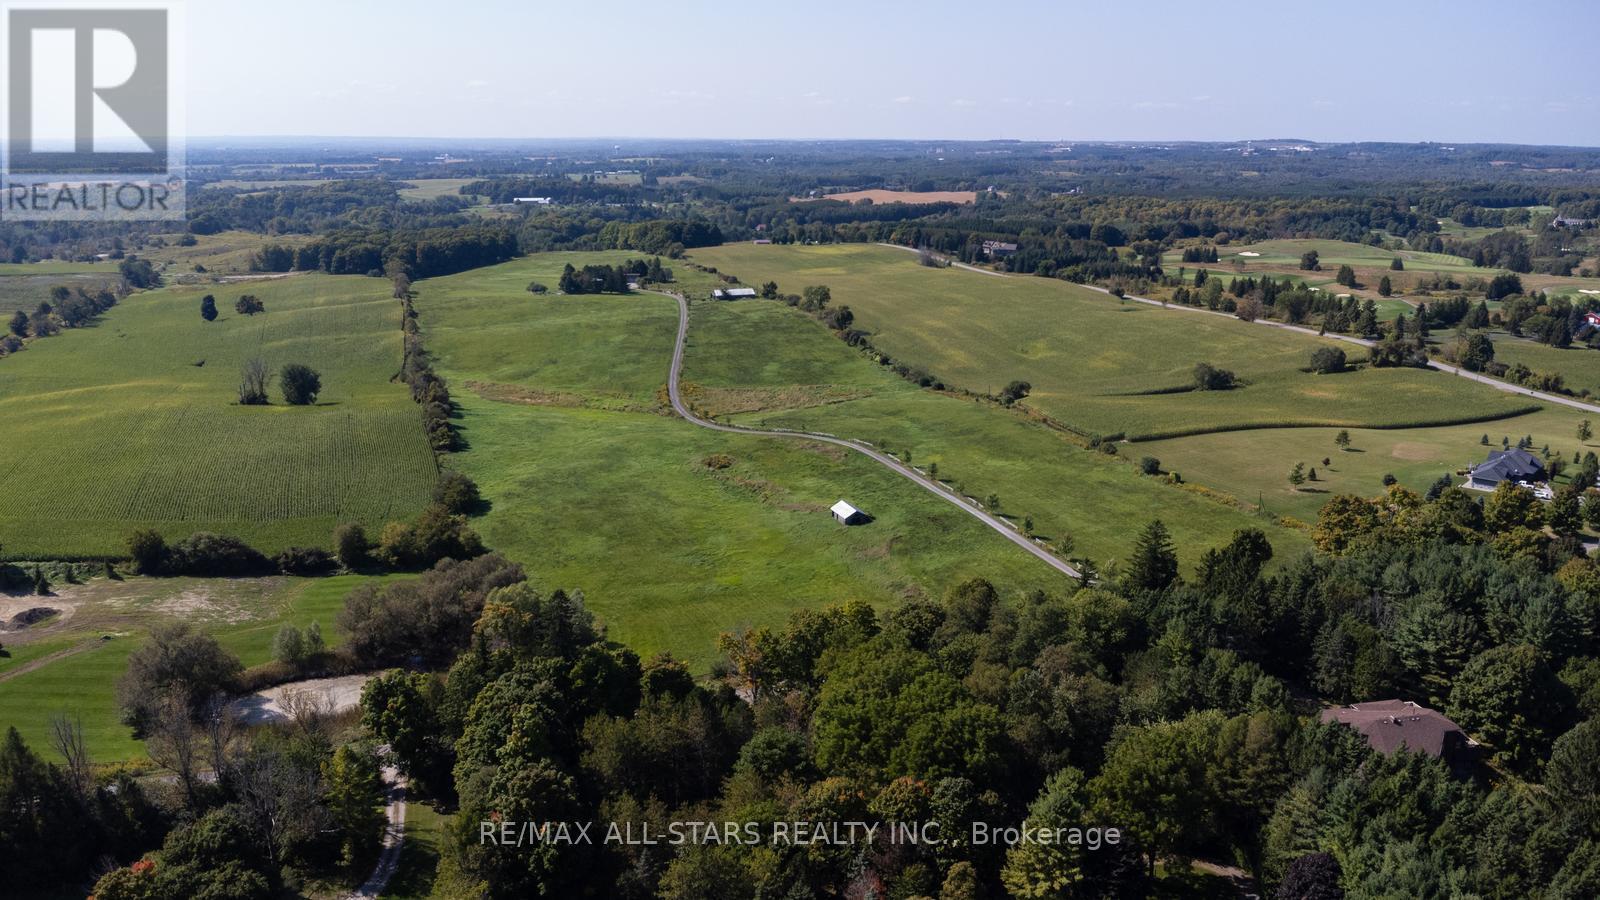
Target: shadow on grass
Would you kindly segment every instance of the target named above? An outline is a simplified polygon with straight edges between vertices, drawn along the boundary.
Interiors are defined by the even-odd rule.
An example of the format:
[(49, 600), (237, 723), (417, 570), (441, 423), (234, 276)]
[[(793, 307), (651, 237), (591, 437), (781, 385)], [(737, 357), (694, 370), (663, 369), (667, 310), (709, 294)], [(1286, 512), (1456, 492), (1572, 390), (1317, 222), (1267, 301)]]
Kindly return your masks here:
[(387, 898), (423, 898), (431, 895), (438, 875), (440, 851), (433, 833), (419, 833), (408, 830), (403, 841), (399, 864), (382, 895)]

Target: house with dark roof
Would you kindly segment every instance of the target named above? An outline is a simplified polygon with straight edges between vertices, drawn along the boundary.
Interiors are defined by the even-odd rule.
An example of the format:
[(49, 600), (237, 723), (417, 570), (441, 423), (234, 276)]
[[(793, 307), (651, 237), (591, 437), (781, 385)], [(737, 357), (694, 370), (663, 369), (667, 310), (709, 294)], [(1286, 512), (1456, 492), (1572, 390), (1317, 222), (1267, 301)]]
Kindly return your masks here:
[(1470, 468), (1465, 487), (1481, 490), (1492, 491), (1502, 482), (1509, 481), (1513, 483), (1528, 482), (1544, 482), (1548, 477), (1542, 460), (1530, 452), (1520, 449), (1490, 451), (1485, 462)]
[(1004, 242), (993, 240), (984, 240), (981, 247), (983, 255), (988, 258), (995, 259), (1009, 256), (1017, 252), (1018, 244), (1010, 242)]
[(1459, 773), (1465, 774), (1476, 759), (1478, 746), (1460, 727), (1439, 712), (1423, 707), (1411, 701), (1393, 699), (1355, 704), (1347, 707), (1323, 710), (1319, 717), (1323, 723), (1335, 722), (1349, 726), (1361, 734), (1372, 748), (1388, 755), (1403, 750), (1442, 759)]

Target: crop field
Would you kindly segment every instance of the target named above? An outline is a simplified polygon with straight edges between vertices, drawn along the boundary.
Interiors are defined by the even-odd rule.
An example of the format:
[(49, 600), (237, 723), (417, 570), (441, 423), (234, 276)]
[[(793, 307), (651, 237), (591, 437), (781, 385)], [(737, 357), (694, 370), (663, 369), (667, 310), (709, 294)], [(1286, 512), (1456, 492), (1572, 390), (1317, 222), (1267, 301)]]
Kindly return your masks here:
[[(41, 264), (0, 267), (0, 314), (8, 318), (14, 311), (21, 310), (31, 313), (41, 301), (48, 301), (52, 288), (59, 285), (93, 292), (105, 287), (114, 287), (120, 279), (114, 267), (93, 267), (86, 265), (61, 264), (56, 266)], [(41, 274), (57, 268), (68, 271), (53, 274)]]
[(1237, 528), (1258, 527), (1266, 531), (1283, 558), (1307, 546), (1302, 534), (1152, 477), (1140, 476), (1129, 462), (1085, 450), (1062, 435), (1014, 411), (919, 389), (866, 359), (802, 313), (769, 301), (698, 304), (694, 309), (684, 376), (688, 398), (698, 406), (741, 424), (792, 428), (866, 439), (925, 468), (937, 465), (937, 478), (982, 501), (996, 494), (1002, 514), (1018, 523), (1030, 518), (1040, 538), (1057, 542), (1070, 535), (1077, 551), (1102, 565), (1126, 557), (1136, 532), (1152, 519), (1162, 518), (1174, 533), (1186, 571), (1206, 548), (1224, 543)]
[[(910, 596), (937, 596), (966, 577), (987, 576), (1007, 590), (1063, 588), (1063, 578), (966, 515), (858, 455), (823, 445), (707, 431), (665, 414), (663, 395), (676, 327), (676, 304), (658, 295), (564, 297), (526, 292), (532, 279), (554, 286), (563, 263), (619, 262), (626, 254), (547, 254), (417, 284), (420, 322), (439, 372), (458, 387), (466, 449), (450, 461), (477, 481), (491, 508), (473, 521), (489, 545), (526, 564), (536, 585), (580, 590), (614, 636), (646, 654), (670, 648), (704, 671), (715, 657), (715, 634), (747, 625), (779, 623), (796, 609), (858, 598), (888, 606)], [(846, 529), (833, 522), (826, 508), (844, 496), (875, 517), (868, 526)], [(685, 271), (683, 289), (696, 293), (695, 273)]]
[[(1210, 485), (1252, 502), (1261, 501), (1269, 511), (1311, 521), (1328, 497), (1342, 492), (1374, 497), (1383, 491), (1382, 476), (1392, 473), (1400, 483), (1421, 492), (1444, 473), (1453, 473), (1484, 460), (1487, 451), (1500, 449), (1504, 437), (1514, 446), (1521, 437), (1532, 435), (1536, 451), (1546, 446), (1570, 460), (1575, 452), (1600, 451), (1600, 443), (1580, 444), (1576, 436), (1578, 423), (1589, 416), (1577, 410), (1552, 405), (1538, 412), (1483, 424), (1392, 430), (1350, 429), (1351, 448), (1342, 452), (1334, 442), (1337, 430), (1295, 428), (1206, 435), (1131, 444), (1124, 449), (1131, 456), (1157, 456), (1165, 467), (1182, 473), (1185, 479)], [(1318, 480), (1294, 489), (1287, 477), (1296, 461), (1317, 470)], [(1491, 445), (1481, 444), (1486, 434)]]
[[(695, 250), (692, 258), (756, 285), (772, 278), (788, 293), (816, 283), (829, 285), (835, 305), (848, 305), (878, 348), (953, 385), (979, 393), (996, 393), (1014, 378), (1033, 385), (1026, 404), (1080, 431), (1139, 439), (1216, 431), (1299, 425), (1396, 427), (1469, 421), (1529, 411), (1531, 404), (1426, 371), (1371, 368), (1330, 377), (1301, 372), (1316, 346), (1337, 345), (1359, 360), (1362, 351), (1345, 344), (1200, 313), (1160, 309), (1117, 299), (1055, 279), (992, 276), (962, 270), (922, 268), (911, 254), (891, 248), (858, 244), (797, 247), (745, 244)], [(1232, 391), (1192, 392), (1193, 368), (1201, 361), (1234, 371), (1246, 384)]]
[(946, 203), (971, 204), (976, 202), (976, 191), (908, 191), (874, 189), (826, 194), (823, 199), (835, 200), (853, 203), (868, 199), (876, 204), (897, 203), (924, 204), (933, 203)]
[(120, 721), (114, 686), (125, 670), (127, 659), (157, 622), (179, 617), (210, 633), (248, 667), (270, 661), (272, 640), (285, 622), (302, 628), (317, 621), (329, 645), (337, 646), (343, 637), (333, 622), (348, 593), (373, 576), (340, 576), (321, 579), (275, 578), (251, 579), (131, 578), (124, 582), (96, 579), (87, 585), (57, 585), (54, 596), (17, 598), (0, 595), (0, 607), (44, 606), (64, 610), (60, 622), (5, 636), (6, 656), (0, 656), (0, 726), (16, 726), (30, 746), (49, 755), (49, 720), (62, 711), (81, 718), (90, 752), (97, 763), (143, 759), (143, 746)]
[[(371, 526), (412, 515), (426, 503), (437, 471), (408, 391), (389, 380), (400, 364), (399, 310), (385, 282), (357, 277), (307, 276), (243, 285), (170, 288), (132, 295), (91, 327), (32, 342), (26, 350), (0, 361), (0, 414), (9, 425), (0, 435), (0, 467), (6, 488), (0, 511), (0, 543), (8, 557), (118, 555), (129, 531), (154, 526), (175, 539), (201, 529), (234, 533), (270, 553), (293, 544), (324, 544), (339, 521), (360, 521)], [(315, 407), (238, 406), (235, 391), (241, 363), (251, 357), (262, 357), (273, 372), (288, 362), (302, 362), (320, 371), (324, 387)], [(244, 292), (261, 297), (267, 312), (250, 318), (233, 313), (233, 302)], [(201, 295), (215, 293), (222, 316), (207, 324), (197, 312)]]

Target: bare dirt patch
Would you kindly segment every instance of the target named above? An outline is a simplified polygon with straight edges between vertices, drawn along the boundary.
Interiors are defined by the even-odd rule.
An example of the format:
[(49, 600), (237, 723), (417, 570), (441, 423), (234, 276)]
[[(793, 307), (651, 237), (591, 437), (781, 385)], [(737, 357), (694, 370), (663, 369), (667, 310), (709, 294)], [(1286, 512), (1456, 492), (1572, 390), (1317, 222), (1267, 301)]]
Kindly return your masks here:
[(322, 715), (336, 715), (359, 707), (362, 689), (372, 675), (353, 675), (332, 678), (308, 680), (276, 686), (235, 700), (230, 706), (239, 716), (242, 723), (250, 725), (291, 721), (294, 710), (309, 708)]
[[(58, 631), (73, 615), (79, 605), (64, 593), (55, 593), (47, 597), (32, 595), (0, 595), (0, 632), (7, 635), (6, 642), (16, 642), (12, 636), (25, 631), (31, 632), (30, 636)], [(56, 614), (47, 621), (22, 623), (19, 617), (25, 617), (32, 610), (48, 606)]]
[(1398, 459), (1414, 461), (1428, 460), (1435, 456), (1434, 449), (1428, 445), (1411, 442), (1399, 442), (1392, 449), (1391, 456)]
[(801, 449), (821, 455), (833, 461), (844, 461), (848, 455), (848, 451), (839, 446), (819, 441), (808, 441), (797, 445)]
[(942, 191), (920, 192), (873, 189), (867, 190), (826, 194), (823, 199), (836, 200), (853, 203), (863, 200), (870, 200), (875, 204), (898, 203), (923, 204), (934, 203), (946, 203), (971, 204), (976, 202), (976, 191)]

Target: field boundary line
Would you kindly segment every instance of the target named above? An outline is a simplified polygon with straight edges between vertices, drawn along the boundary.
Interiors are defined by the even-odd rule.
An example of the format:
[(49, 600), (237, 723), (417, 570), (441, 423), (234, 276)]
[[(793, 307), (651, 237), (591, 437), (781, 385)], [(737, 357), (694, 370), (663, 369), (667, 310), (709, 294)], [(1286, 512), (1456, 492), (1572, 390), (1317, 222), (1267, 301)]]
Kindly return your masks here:
[(645, 292), (673, 298), (678, 306), (679, 323), (669, 374), (668, 387), (669, 399), (674, 412), (690, 423), (713, 431), (824, 442), (858, 452), (975, 518), (1014, 544), (1068, 577), (1081, 578), (1081, 572), (1040, 546), (1009, 523), (906, 464), (860, 441), (819, 433), (785, 429), (764, 429), (718, 423), (695, 414), (682, 399), (680, 385), (689, 321), (688, 300), (682, 295), (658, 291)]

